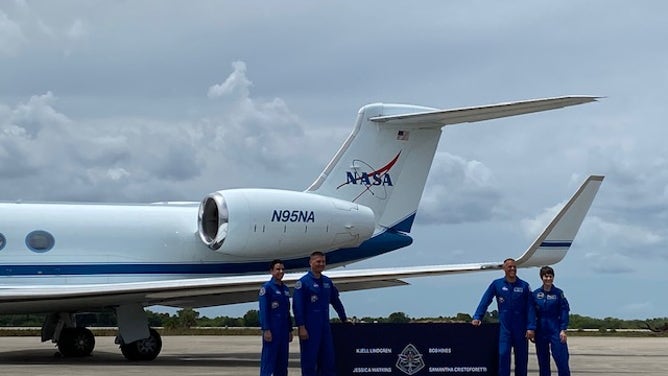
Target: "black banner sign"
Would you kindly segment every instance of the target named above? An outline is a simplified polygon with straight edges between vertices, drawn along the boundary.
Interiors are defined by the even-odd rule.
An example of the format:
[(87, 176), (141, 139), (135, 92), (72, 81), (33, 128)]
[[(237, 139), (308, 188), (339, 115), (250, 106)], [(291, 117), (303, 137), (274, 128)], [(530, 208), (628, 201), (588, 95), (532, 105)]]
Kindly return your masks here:
[(499, 328), (498, 324), (487, 324), (475, 327), (468, 323), (433, 323), (427, 324), (338, 324), (332, 325), (338, 375), (469, 375), (496, 375), (498, 367), (498, 338)]

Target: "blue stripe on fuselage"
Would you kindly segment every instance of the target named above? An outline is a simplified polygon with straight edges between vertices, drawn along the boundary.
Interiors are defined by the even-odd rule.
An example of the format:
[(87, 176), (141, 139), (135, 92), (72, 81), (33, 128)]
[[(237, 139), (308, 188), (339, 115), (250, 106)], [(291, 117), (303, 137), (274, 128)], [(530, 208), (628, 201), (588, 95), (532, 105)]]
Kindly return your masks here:
[[(0, 265), (0, 276), (82, 276), (89, 275), (93, 276), (114, 275), (156, 275), (160, 274), (203, 275), (240, 274), (258, 272), (267, 272), (269, 261), (260, 262), (232, 263), (120, 263), (68, 264), (8, 264)], [(359, 247), (340, 249), (327, 253), (327, 260), (328, 264), (350, 263), (392, 251), (412, 244), (412, 238), (407, 235), (392, 231), (386, 231), (362, 243)], [(284, 260), (285, 269), (303, 269), (309, 267), (308, 256), (299, 258)]]

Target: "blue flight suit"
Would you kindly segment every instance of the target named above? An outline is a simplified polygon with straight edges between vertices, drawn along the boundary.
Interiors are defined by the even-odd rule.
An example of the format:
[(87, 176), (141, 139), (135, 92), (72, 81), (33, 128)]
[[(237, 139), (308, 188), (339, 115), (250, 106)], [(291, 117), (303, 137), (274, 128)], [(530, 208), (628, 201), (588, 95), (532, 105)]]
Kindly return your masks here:
[(533, 297), (536, 310), (537, 322), (535, 341), (536, 351), (539, 367), (539, 374), (543, 376), (551, 374), (550, 365), (550, 348), (557, 368), (559, 376), (570, 376), (569, 361), (569, 354), (567, 344), (560, 341), (560, 331), (568, 329), (570, 306), (562, 290), (552, 285), (550, 291), (545, 291), (542, 287), (533, 291)]
[(526, 330), (535, 330), (536, 326), (535, 317), (535, 309), (529, 284), (517, 277), (514, 283), (508, 282), (504, 277), (493, 281), (483, 295), (472, 319), (482, 320), (494, 297), (496, 297), (499, 315), (500, 330), (499, 335), (499, 363), (498, 376), (510, 376), (511, 362), (511, 348), (514, 348), (515, 370), (515, 376), (526, 376), (528, 364), (528, 343), (526, 336)]
[(262, 331), (270, 330), (272, 335), (272, 342), (266, 342), (263, 336), (262, 345), (262, 350), (260, 372), (260, 376), (287, 376), (288, 364), (289, 342), (289, 336), (292, 329), (292, 320), (290, 316), (290, 289), (284, 284), (278, 284), (272, 276), (272, 279), (262, 285), (259, 294), (259, 317)]
[(329, 305), (331, 304), (343, 322), (347, 321), (347, 317), (337, 289), (329, 278), (323, 275), (318, 280), (310, 271), (295, 284), (293, 303), (293, 309), (296, 326), (304, 325), (308, 333), (309, 339), (300, 341), (300, 347), (302, 376), (331, 376), (336, 375), (333, 340), (330, 326)]

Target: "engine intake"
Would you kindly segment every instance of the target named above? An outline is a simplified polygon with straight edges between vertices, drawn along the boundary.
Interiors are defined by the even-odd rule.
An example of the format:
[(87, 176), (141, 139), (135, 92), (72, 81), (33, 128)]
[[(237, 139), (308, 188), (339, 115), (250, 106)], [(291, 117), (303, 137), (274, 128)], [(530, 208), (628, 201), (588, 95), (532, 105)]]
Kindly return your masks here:
[(216, 250), (221, 247), (226, 237), (229, 219), (227, 207), (223, 194), (216, 192), (205, 198), (200, 206), (198, 215), (199, 233), (201, 240), (212, 249)]
[(246, 259), (261, 259), (305, 255), (317, 250), (324, 251), (340, 248), (357, 246), (372, 236), (375, 226), (374, 213), (370, 208), (354, 203), (311, 193), (264, 189), (234, 189), (214, 192), (206, 196), (201, 202), (198, 213), (198, 231), (201, 241), (214, 251)]

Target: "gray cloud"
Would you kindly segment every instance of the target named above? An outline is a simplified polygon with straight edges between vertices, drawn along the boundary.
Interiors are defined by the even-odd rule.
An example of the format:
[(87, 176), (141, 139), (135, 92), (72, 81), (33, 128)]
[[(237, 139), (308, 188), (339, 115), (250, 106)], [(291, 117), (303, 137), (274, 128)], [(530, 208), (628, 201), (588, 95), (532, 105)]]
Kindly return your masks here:
[[(170, 122), (146, 118), (115, 117), (106, 119), (72, 119), (56, 109), (57, 97), (51, 92), (35, 96), (13, 107), (3, 105), (0, 112), (2, 131), (0, 135), (0, 171), (8, 178), (29, 187), (18, 190), (10, 188), (20, 184), (10, 184), (4, 187), (5, 198), (37, 199), (122, 201), (155, 200), (151, 195), (159, 191), (163, 195), (175, 194), (174, 199), (183, 199), (191, 194), (179, 192), (204, 178), (209, 180), (210, 189), (221, 188), (218, 183), (210, 182), (219, 178), (226, 186), (255, 185), (260, 176), (276, 177), (279, 182), (291, 180), (285, 173), (303, 164), (297, 162), (297, 158), (305, 150), (294, 145), (310, 145), (298, 118), (280, 98), (265, 100), (251, 97), (249, 88), (242, 85), (220, 97), (215, 98), (226, 109), (226, 113), (183, 122)], [(249, 83), (244, 62), (235, 62), (233, 71), (224, 82)]]

